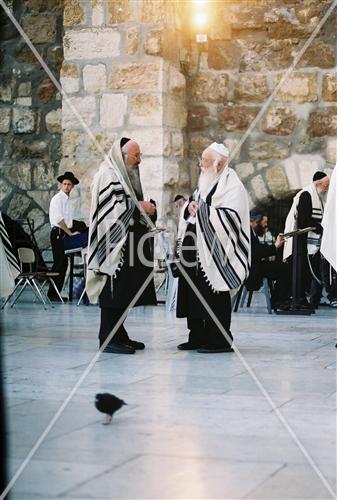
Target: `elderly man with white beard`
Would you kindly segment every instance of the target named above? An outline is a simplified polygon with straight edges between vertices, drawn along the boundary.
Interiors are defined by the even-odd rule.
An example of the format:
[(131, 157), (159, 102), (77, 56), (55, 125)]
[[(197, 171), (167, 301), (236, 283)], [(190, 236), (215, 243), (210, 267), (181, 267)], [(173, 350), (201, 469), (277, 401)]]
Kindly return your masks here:
[[(184, 215), (187, 225), (180, 256), (181, 273), (179, 279), (177, 306), (177, 317), (186, 317), (189, 334), (188, 341), (177, 346), (181, 350), (196, 350), (201, 353), (209, 353), (232, 352), (233, 337), (230, 330), (231, 316), (230, 290), (237, 289), (248, 277), (250, 266), (250, 230), (248, 197), (244, 187), (234, 170), (228, 167), (229, 151), (223, 144), (213, 143), (203, 151), (200, 162), (201, 171), (197, 189), (186, 204)], [(185, 272), (190, 279), (186, 279)]]

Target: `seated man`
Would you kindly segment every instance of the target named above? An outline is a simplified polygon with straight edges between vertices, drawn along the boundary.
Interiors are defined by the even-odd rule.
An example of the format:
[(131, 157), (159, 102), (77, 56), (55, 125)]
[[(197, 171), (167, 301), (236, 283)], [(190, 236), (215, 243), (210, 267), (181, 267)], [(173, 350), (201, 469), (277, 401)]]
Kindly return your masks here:
[[(68, 260), (64, 250), (86, 247), (88, 242), (88, 230), (84, 222), (73, 220), (72, 209), (72, 204), (70, 194), (73, 188), (79, 181), (72, 172), (66, 172), (57, 178), (61, 185), (60, 191), (51, 199), (49, 211), (49, 216), (51, 227), (51, 233), (50, 237), (53, 256), (53, 264), (52, 271), (60, 274), (54, 280), (56, 286), (61, 294), (68, 264)], [(61, 301), (54, 290), (50, 285), (48, 296), (51, 301)]]
[(263, 212), (256, 208), (250, 211), (251, 239), (251, 268), (249, 276), (246, 282), (246, 286), (249, 291), (257, 290), (261, 287), (263, 278), (265, 277), (276, 281), (275, 285), (272, 291), (271, 301), (273, 309), (278, 309), (285, 310), (291, 305), (289, 300), (291, 287), (291, 279), (290, 268), (287, 264), (265, 260), (271, 256), (275, 256), (278, 248), (282, 246), (284, 242), (282, 235), (278, 235), (274, 244), (264, 244), (259, 241), (259, 236), (263, 234), (264, 230), (268, 224), (268, 218)]

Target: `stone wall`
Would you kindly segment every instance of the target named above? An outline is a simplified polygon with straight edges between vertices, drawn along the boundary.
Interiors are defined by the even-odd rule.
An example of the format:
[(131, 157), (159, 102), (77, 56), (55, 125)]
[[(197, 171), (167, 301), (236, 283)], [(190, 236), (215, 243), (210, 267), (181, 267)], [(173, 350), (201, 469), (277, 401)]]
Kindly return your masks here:
[[(49, 247), (49, 227), (47, 214), (50, 199), (57, 188), (56, 176), (60, 157), (61, 131), (61, 97), (54, 86), (0, 6), (0, 155), (0, 205), (2, 210), (15, 219), (28, 217), (34, 221), (35, 235), (42, 249)], [(11, 5), (16, 18), (53, 73), (58, 78), (63, 57), (62, 40), (62, 24), (63, 2), (59, 0), (15, 0), (7, 3)]]
[[(90, 193), (89, 188), (94, 173), (116, 135), (124, 135), (139, 141), (144, 157), (140, 167), (145, 195), (156, 199), (159, 210), (159, 219), (165, 219), (165, 224), (170, 224), (173, 195), (179, 186), (189, 184), (188, 173), (184, 168), (184, 129), (186, 125), (185, 79), (179, 70), (178, 40), (174, 33), (177, 16), (174, 2), (157, 0), (118, 1), (98, 0), (85, 1), (71, 0), (65, 2), (64, 21), (65, 32), (64, 41), (64, 61), (61, 72), (62, 87), (70, 100), (63, 99), (63, 156), (59, 170), (72, 170), (81, 180), (79, 191), (79, 205), (82, 217), (88, 215)], [(81, 123), (74, 114), (75, 107), (85, 123)]]
[[(298, 52), (332, 2), (323, 0), (287, 0), (281, 1), (265, 0), (227, 1), (207, 2), (208, 13), (213, 17), (213, 25), (207, 29), (209, 38), (207, 49), (202, 54), (199, 74), (188, 79), (188, 123), (187, 128), (191, 178), (192, 185), (197, 182), (196, 158), (204, 147), (212, 141), (224, 141), (232, 152), (238, 146), (241, 138), (262, 108)], [(306, 186), (314, 170), (333, 166), (336, 160), (337, 111), (336, 34), (336, 9), (303, 55), (296, 67), (274, 96), (272, 101), (241, 147), (232, 163), (248, 190), (253, 204), (264, 202), (271, 198), (282, 198), (291, 190)], [(195, 70), (195, 60), (189, 69), (192, 74)], [(190, 51), (195, 51), (195, 44), (191, 43)]]

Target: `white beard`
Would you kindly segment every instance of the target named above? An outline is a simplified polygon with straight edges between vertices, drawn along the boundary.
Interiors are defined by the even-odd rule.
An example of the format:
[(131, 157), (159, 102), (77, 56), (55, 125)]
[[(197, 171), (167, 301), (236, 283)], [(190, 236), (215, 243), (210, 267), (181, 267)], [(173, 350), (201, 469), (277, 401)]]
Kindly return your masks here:
[(126, 165), (128, 175), (133, 188), (138, 197), (142, 198), (142, 188), (140, 178), (139, 167)]
[(205, 172), (201, 172), (199, 177), (198, 186), (201, 196), (203, 197), (209, 192), (211, 185), (215, 183), (216, 180), (219, 176), (217, 172), (213, 171), (213, 169), (210, 169)]

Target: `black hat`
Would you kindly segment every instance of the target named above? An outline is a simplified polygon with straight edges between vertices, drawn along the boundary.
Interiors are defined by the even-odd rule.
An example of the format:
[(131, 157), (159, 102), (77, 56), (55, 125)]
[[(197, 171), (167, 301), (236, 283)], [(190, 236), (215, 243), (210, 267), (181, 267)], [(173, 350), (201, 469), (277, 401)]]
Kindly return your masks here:
[(250, 220), (254, 220), (259, 223), (265, 214), (262, 210), (256, 207), (250, 211)]
[(121, 139), (120, 144), (120, 148), (123, 148), (124, 145), (132, 139), (124, 137), (122, 138)]
[(62, 183), (64, 179), (65, 180), (69, 180), (75, 185), (79, 184), (79, 180), (76, 178), (72, 172), (71, 172), (68, 171), (58, 177), (57, 176), (57, 180)]
[(325, 177), (327, 176), (327, 174), (321, 171), (316, 171), (314, 175), (312, 180), (314, 181), (312, 182), (319, 180), (320, 180)]
[(180, 195), (182, 194), (177, 194), (174, 199), (174, 203), (182, 199), (185, 199), (184, 196)]

